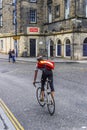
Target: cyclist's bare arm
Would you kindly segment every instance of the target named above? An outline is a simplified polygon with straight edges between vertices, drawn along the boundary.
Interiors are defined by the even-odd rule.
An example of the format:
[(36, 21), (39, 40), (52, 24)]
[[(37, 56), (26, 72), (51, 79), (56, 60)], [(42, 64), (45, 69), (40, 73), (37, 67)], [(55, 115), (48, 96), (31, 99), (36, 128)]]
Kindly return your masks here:
[(35, 70), (34, 79), (33, 84), (35, 84), (37, 78), (38, 70)]

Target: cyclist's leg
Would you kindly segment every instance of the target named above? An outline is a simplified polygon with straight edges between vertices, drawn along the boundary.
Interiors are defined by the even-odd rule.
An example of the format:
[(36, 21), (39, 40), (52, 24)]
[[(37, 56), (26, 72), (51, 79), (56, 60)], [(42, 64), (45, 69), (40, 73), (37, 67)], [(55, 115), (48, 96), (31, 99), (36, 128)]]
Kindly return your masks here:
[(42, 72), (41, 83), (41, 100), (44, 101), (44, 87), (46, 79), (46, 75), (43, 73)]
[(49, 83), (51, 91), (51, 92), (48, 96), (48, 105), (47, 103), (48, 110), (51, 116), (52, 115), (55, 113), (55, 103), (54, 96), (54, 92), (53, 79), (53, 75), (52, 70), (48, 76), (49, 81), (50, 79)]
[(51, 94), (52, 98), (54, 98), (54, 90), (53, 77), (53, 72), (51, 70), (51, 72), (48, 76), (49, 81), (50, 80), (49, 84), (50, 82)]

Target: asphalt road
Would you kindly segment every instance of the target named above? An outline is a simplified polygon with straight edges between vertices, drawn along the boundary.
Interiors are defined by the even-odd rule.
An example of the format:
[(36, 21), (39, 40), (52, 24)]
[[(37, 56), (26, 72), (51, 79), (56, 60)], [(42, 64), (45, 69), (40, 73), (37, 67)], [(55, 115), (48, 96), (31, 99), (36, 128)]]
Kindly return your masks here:
[[(35, 94), (36, 90), (32, 84), (33, 80), (34, 71), (35, 65), (35, 63), (27, 62), (29, 63), (14, 63), (16, 64), (5, 62), (7, 61), (0, 60), (0, 97), (11, 111), (20, 123), (24, 128), (26, 130), (83, 130), (87, 130), (87, 64), (82, 64), (74, 63), (68, 64), (70, 63), (57, 63), (55, 66), (54, 75), (55, 95), (56, 107), (56, 111), (54, 115), (50, 116), (47, 110), (47, 107), (41, 108), (37, 102)], [(38, 79), (39, 80), (41, 73), (42, 72), (39, 72)]]

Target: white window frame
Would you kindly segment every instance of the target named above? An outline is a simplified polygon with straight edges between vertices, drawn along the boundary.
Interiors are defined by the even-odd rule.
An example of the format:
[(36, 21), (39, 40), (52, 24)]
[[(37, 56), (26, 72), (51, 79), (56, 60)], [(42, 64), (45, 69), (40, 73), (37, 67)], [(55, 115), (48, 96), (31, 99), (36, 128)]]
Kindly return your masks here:
[(60, 5), (56, 5), (55, 8), (55, 18), (58, 18), (60, 15)]
[(16, 13), (14, 9), (13, 12), (13, 23), (15, 26), (16, 23), (16, 19), (15, 21), (16, 17), (15, 19), (15, 13)]
[(0, 9), (2, 9), (2, 0), (0, 0)]
[(65, 0), (65, 19), (68, 19), (69, 18), (70, 10), (70, 0)]
[(4, 48), (3, 44), (3, 40), (0, 40), (0, 50), (2, 51)]
[(48, 22), (51, 23), (52, 23), (52, 8), (49, 4), (48, 9)]
[(2, 25), (2, 15), (0, 15), (0, 28)]
[(30, 9), (30, 16), (29, 20), (30, 18), (29, 23), (36, 23), (37, 21), (37, 10), (35, 9)]
[(86, 19), (87, 17), (87, 0), (86, 1)]
[(31, 3), (36, 3), (38, 1), (36, 0), (30, 0)]

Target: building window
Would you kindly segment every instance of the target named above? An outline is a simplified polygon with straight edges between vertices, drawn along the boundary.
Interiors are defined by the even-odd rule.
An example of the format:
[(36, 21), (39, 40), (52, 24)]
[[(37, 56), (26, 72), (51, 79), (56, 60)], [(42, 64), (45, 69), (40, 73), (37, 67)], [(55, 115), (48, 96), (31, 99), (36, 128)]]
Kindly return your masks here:
[(50, 4), (48, 7), (48, 22), (51, 23), (52, 23), (52, 8)]
[(13, 10), (13, 23), (15, 26), (16, 21), (15, 23), (15, 10)]
[(36, 0), (28, 0), (32, 3), (36, 3), (38, 1)]
[(15, 0), (13, 0), (13, 3), (15, 3)]
[(2, 0), (0, 0), (0, 9), (2, 9)]
[(83, 56), (86, 57), (87, 57), (87, 37), (84, 41), (83, 46)]
[(58, 40), (57, 47), (57, 56), (61, 56), (61, 48), (62, 44), (61, 46), (61, 42), (62, 41)]
[(52, 4), (52, 0), (47, 0), (47, 4)]
[(70, 0), (65, 0), (65, 19), (68, 19), (69, 18), (70, 8)]
[(3, 40), (0, 40), (0, 49), (3, 50)]
[(2, 26), (2, 15), (0, 15), (0, 26)]
[(87, 0), (86, 1), (86, 5), (85, 3), (86, 7), (86, 19), (87, 17)]
[(13, 0), (12, 2), (12, 6), (15, 6), (16, 2), (16, 0)]
[(55, 6), (55, 18), (59, 17), (60, 15), (60, 5), (56, 5), (58, 6)]
[(76, 3), (75, 8), (75, 12), (76, 10), (75, 15), (77, 13), (79, 16), (80, 12), (80, 7), (81, 9), (80, 4), (80, 0), (76, 1), (75, 5)]
[(37, 13), (36, 9), (30, 9), (30, 18), (29, 22), (32, 23), (36, 23), (36, 17)]
[(71, 56), (71, 51), (70, 40), (68, 38), (66, 41), (66, 56)]

